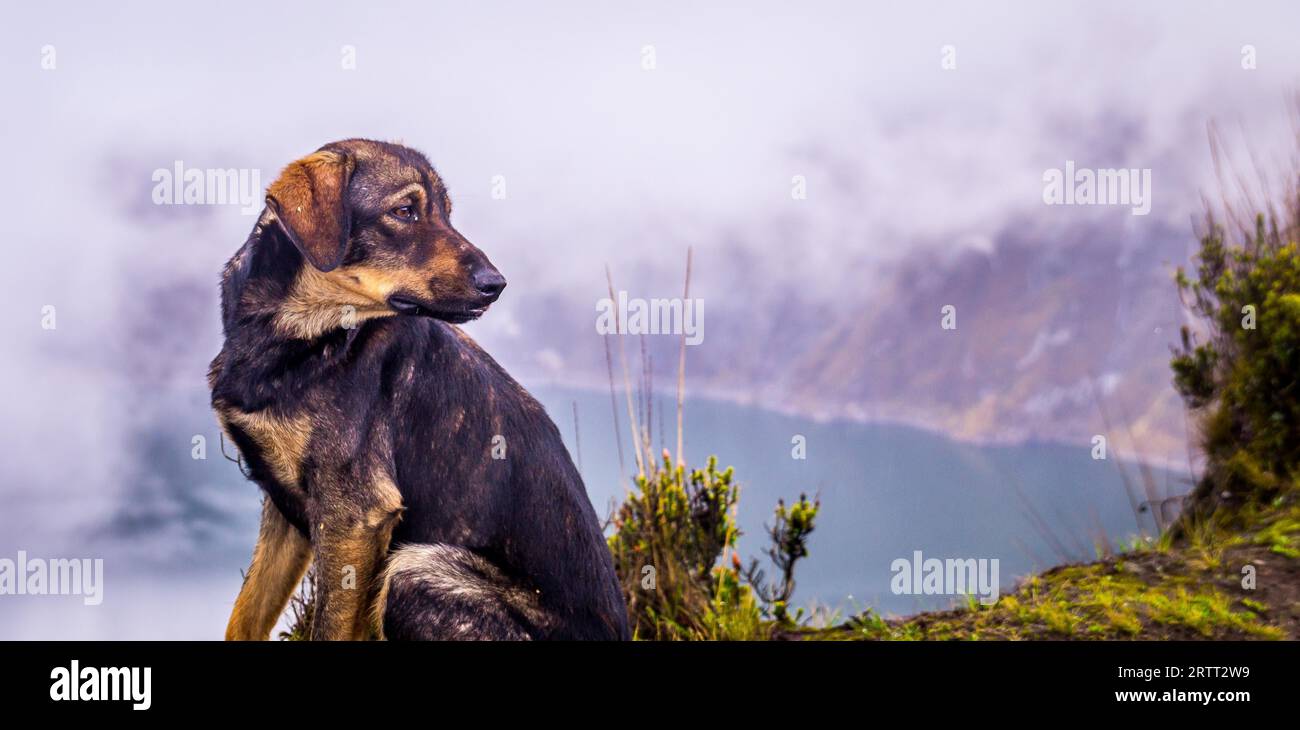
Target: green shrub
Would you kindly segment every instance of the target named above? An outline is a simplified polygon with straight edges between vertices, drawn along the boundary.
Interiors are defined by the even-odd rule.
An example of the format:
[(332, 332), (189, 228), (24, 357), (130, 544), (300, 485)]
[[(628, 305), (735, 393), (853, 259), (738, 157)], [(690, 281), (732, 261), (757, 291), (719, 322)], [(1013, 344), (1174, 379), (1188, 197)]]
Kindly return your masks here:
[(1176, 281), (1185, 305), (1201, 322), (1197, 332), (1185, 325), (1172, 360), (1174, 384), (1200, 425), (1201, 446), (1207, 458), (1206, 472), (1193, 494), (1190, 515), (1220, 515), (1246, 504), (1263, 504), (1294, 486), (1300, 459), (1300, 254), (1297, 250), (1294, 219), (1281, 228), (1257, 216), (1254, 234), (1238, 246), (1227, 244), (1224, 229), (1211, 218), (1201, 239), (1195, 279), (1179, 268)]
[(781, 583), (769, 587), (755, 563), (746, 572), (735, 549), (740, 532), (734, 519), (740, 491), (732, 467), (719, 472), (715, 455), (709, 458), (704, 469), (687, 471), (683, 464), (674, 467), (666, 450), (661, 465), (635, 478), (635, 487), (613, 517), (614, 530), (608, 541), (628, 606), (636, 638), (648, 640), (759, 640), (769, 638), (775, 626), (770, 620), (790, 621), (786, 608), (794, 587), (793, 572), (796, 561), (807, 555), (807, 539), (812, 530), (818, 506), (803, 497), (790, 509), (780, 502), (769, 535), (774, 542), (768, 554), (781, 571)]
[(794, 623), (802, 618), (802, 608), (792, 618), (787, 611), (795, 588), (794, 571), (796, 562), (808, 555), (807, 540), (813, 530), (816, 516), (820, 508), (819, 501), (809, 502), (805, 494), (801, 494), (799, 500), (787, 509), (783, 500), (779, 500), (775, 511), (773, 524), (767, 528), (771, 544), (767, 551), (767, 555), (780, 572), (780, 583), (768, 584), (757, 560), (752, 561), (746, 573), (747, 580), (762, 600), (768, 614), (781, 623)]

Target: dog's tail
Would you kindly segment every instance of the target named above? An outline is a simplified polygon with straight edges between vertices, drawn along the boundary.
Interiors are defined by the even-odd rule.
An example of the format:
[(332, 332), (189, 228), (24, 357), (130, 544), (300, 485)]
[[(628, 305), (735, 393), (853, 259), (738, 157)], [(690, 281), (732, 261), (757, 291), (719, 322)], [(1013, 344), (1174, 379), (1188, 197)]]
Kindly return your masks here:
[(510, 580), (495, 564), (470, 549), (437, 543), (401, 545), (390, 554), (375, 604), (375, 621), (383, 638), (393, 640), (529, 640), (544, 635), (552, 620), (539, 604), (537, 593)]

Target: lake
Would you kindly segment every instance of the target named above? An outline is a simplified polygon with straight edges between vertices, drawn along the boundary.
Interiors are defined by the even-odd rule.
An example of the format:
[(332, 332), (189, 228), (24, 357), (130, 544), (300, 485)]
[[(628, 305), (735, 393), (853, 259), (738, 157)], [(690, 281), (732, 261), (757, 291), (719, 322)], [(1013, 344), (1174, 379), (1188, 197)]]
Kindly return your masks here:
[[(1081, 434), (1078, 445), (1040, 444), (985, 446), (956, 442), (934, 433), (898, 425), (820, 422), (729, 402), (695, 399), (686, 404), (685, 451), (692, 467), (714, 453), (722, 467), (733, 465), (742, 488), (739, 512), (742, 556), (764, 558), (766, 523), (778, 498), (793, 500), (802, 492), (819, 496), (822, 506), (810, 544), (810, 556), (798, 564), (795, 605), (828, 607), (846, 615), (869, 607), (887, 615), (950, 606), (954, 598), (893, 594), (891, 563), (921, 551), (926, 558), (998, 559), (1000, 582), (1007, 588), (1019, 577), (1070, 560), (1092, 560), (1101, 533), (1114, 543), (1137, 534), (1138, 527), (1115, 460), (1093, 460), (1090, 434)], [(109, 397), (133, 401), (137, 417), (121, 436), (124, 470), (107, 472), (102, 485), (60, 484), (7, 495), (5, 558), (21, 549), (35, 557), (103, 557), (106, 566), (103, 604), (87, 607), (76, 597), (0, 596), (0, 638), (220, 639), (256, 536), (259, 501), (257, 491), (221, 453), (217, 428), (207, 408), (207, 391), (188, 388), (153, 388), (146, 403), (130, 388)], [(576, 402), (580, 426), (582, 474), (598, 514), (607, 515), (629, 485), (620, 471), (608, 393), (538, 385), (533, 390), (558, 424), (571, 453), (577, 454), (573, 413)], [(655, 403), (655, 440), (658, 444), (660, 408), (669, 444), (676, 442), (670, 396)], [(1183, 474), (1157, 469), (1152, 472), (1161, 490), (1185, 490)], [(804, 436), (806, 459), (792, 458), (792, 438)], [(207, 458), (196, 459), (194, 436), (203, 437)], [(619, 424), (627, 430), (626, 405), (619, 397)]]

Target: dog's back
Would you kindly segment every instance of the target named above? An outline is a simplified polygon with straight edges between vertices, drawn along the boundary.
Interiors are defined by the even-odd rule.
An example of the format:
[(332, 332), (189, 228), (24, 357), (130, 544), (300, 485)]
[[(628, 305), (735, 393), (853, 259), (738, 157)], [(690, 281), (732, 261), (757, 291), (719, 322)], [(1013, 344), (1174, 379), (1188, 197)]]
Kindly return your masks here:
[[(458, 598), (445, 607), (438, 621), (447, 621), (467, 594), (479, 592), (484, 602), (469, 602), (464, 609), (480, 612), (500, 602), (516, 611), (520, 622), (537, 638), (627, 638), (626, 614), (608, 550), (586, 491), (555, 426), (540, 404), (458, 328), (429, 318), (399, 318), (368, 323), (382, 349), (369, 391), (379, 393), (376, 416), (397, 427), (392, 439), (395, 478), (407, 512), (392, 536), (396, 551), (387, 571), (388, 579), (403, 583), (389, 588), (385, 634), (401, 637), (429, 624), (426, 601), (395, 600), (394, 591), (407, 591), (406, 582), (426, 588), (441, 580), (457, 587)], [(424, 617), (412, 626), (413, 613)]]

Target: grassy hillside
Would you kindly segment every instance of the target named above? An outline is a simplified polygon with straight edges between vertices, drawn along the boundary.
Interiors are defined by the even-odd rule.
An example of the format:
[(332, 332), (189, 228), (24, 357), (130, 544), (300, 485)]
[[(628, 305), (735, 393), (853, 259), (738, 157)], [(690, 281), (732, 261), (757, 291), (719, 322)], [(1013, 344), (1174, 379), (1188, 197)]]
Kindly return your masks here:
[[(1192, 518), (1193, 513), (1157, 540), (1138, 540), (1114, 556), (1086, 564), (1063, 565), (1026, 579), (990, 607), (973, 599), (951, 610), (923, 613), (903, 618), (886, 618), (870, 611), (825, 629), (806, 626), (802, 614), (774, 601), (760, 574), (752, 583), (733, 552), (724, 560), (726, 536), (686, 570), (676, 571), (669, 584), (642, 584), (643, 563), (671, 564), (673, 556), (641, 526), (634, 541), (629, 541), (626, 522), (612, 541), (640, 639), (775, 640), (1166, 640), (1209, 639), (1300, 640), (1300, 491), (1292, 489), (1268, 502), (1209, 518)], [(782, 580), (793, 584), (793, 560), (780, 558), (783, 543), (789, 555), (804, 555), (816, 508), (801, 500), (802, 521), (794, 541), (778, 507), (771, 555), (790, 567)], [(641, 492), (630, 500), (642, 515), (659, 514), (658, 529), (681, 544), (694, 543), (690, 509), (643, 509), (658, 498)], [(671, 502), (682, 506), (691, 503), (689, 487)], [(665, 476), (662, 483), (680, 489), (680, 477)], [(729, 521), (710, 521), (728, 534)]]
[[(777, 633), (783, 638), (835, 640), (1073, 640), (1300, 639), (1300, 504), (1292, 494), (1258, 516), (1249, 528), (1234, 530), (1193, 529), (1179, 545), (1168, 536), (1152, 543), (1141, 542), (1119, 556), (1092, 563), (1061, 566), (1025, 580), (1016, 590), (988, 608), (973, 601), (965, 607), (888, 620), (869, 612), (828, 630), (793, 629)], [(1246, 576), (1253, 572), (1253, 589)]]

